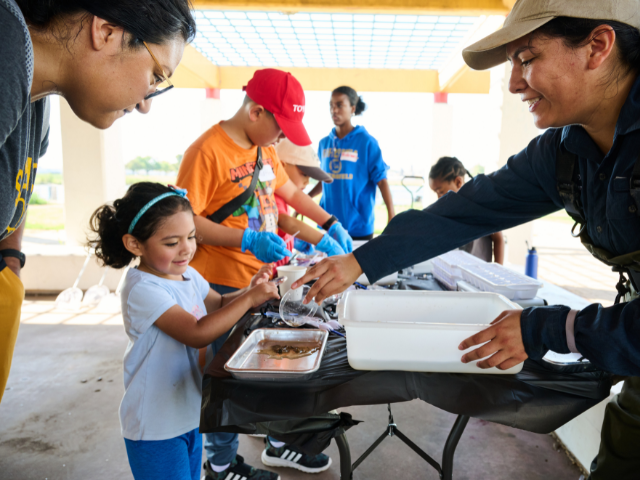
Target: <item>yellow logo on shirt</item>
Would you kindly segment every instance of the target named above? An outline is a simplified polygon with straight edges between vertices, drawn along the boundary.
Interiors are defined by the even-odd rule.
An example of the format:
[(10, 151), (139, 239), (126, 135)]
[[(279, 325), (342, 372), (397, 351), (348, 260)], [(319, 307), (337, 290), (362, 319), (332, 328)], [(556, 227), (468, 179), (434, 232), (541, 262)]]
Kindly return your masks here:
[[(33, 192), (33, 185), (31, 182), (32, 170), (37, 169), (37, 164), (34, 164), (31, 157), (28, 156), (24, 171), (23, 169), (19, 170), (16, 177), (15, 188), (17, 192), (17, 196), (15, 202), (15, 207), (16, 211), (20, 208), (22, 208), (18, 217), (14, 216), (13, 225), (9, 225), (7, 228), (7, 233), (11, 233), (15, 231), (21, 223), (27, 209), (27, 203), (28, 193)], [(31, 186), (31, 191), (29, 191), (29, 186)], [(22, 203), (21, 207), (18, 206)]]

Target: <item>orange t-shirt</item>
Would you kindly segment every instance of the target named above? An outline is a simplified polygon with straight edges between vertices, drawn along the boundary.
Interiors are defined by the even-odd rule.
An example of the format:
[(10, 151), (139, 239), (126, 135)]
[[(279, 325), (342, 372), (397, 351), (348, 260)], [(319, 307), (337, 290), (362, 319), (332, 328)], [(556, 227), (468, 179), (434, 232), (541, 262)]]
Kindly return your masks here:
[[(200, 136), (187, 150), (182, 160), (176, 185), (187, 190), (189, 199), (195, 214), (206, 217), (215, 212), (250, 186), (257, 157), (257, 147), (245, 149), (236, 144), (224, 131), (218, 123)], [(257, 231), (277, 232), (278, 216), (274, 192), (288, 181), (288, 177), (273, 147), (262, 147), (263, 167), (254, 193), (243, 206), (222, 222), (223, 226), (244, 230), (248, 228)], [(248, 251), (244, 253), (238, 248), (204, 245), (200, 244), (191, 264), (208, 282), (242, 289), (248, 285), (263, 263)]]

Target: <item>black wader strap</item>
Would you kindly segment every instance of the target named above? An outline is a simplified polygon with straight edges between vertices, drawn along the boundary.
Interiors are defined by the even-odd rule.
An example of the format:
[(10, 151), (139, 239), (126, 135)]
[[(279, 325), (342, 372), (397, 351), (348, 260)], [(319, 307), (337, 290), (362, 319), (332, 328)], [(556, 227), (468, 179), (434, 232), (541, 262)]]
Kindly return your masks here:
[(624, 275), (625, 273), (629, 274), (628, 270), (622, 267), (613, 267), (611, 271), (619, 273), (619, 280), (616, 285), (617, 295), (614, 302), (617, 306), (624, 297), (628, 293), (630, 293), (630, 289), (627, 285), (628, 281)]
[(257, 158), (250, 186), (242, 193), (228, 202), (215, 212), (207, 217), (210, 220), (215, 223), (220, 224), (237, 210), (244, 205), (249, 198), (254, 194), (259, 177), (260, 172), (263, 167), (261, 147), (257, 147)]
[[(578, 160), (577, 156), (567, 151), (559, 144), (557, 149), (556, 172), (557, 189), (567, 212), (575, 222), (571, 232), (574, 237), (579, 237), (586, 227), (586, 221), (581, 203), (581, 193), (582, 187), (581, 178), (579, 173)], [(575, 228), (579, 223), (581, 226), (580, 231), (575, 234)]]
[(640, 217), (640, 154), (639, 154), (633, 169), (630, 180), (630, 194), (634, 201), (636, 209), (636, 214)]

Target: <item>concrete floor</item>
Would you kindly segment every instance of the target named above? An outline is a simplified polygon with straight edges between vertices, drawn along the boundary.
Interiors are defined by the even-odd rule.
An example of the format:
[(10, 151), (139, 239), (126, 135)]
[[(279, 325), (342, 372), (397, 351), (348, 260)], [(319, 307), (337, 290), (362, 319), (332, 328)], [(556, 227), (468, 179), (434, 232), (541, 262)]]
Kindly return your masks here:
[[(131, 479), (117, 413), (123, 392), (122, 377), (122, 358), (127, 342), (122, 326), (103, 323), (117, 323), (117, 318), (102, 320), (103, 324), (79, 325), (93, 322), (87, 315), (64, 320), (64, 315), (51, 313), (32, 316), (34, 309), (46, 310), (46, 302), (26, 303), (25, 322), (21, 326), (11, 374), (0, 410), (0, 480), (63, 479), (70, 480)], [(555, 449), (553, 437), (538, 435), (472, 419), (457, 449), (454, 479), (532, 480), (537, 479), (578, 480), (580, 473), (563, 452)], [(393, 405), (396, 422), (400, 430), (437, 459), (455, 417), (420, 401)], [(357, 469), (354, 479), (438, 479), (437, 473), (396, 438), (385, 439), (378, 450)], [(347, 432), (354, 461), (386, 427), (386, 406), (379, 406), (345, 408), (364, 423)], [(242, 437), (240, 451), (249, 463), (260, 467), (261, 439)], [(331, 470), (312, 477), (318, 480), (339, 479), (337, 450), (333, 444), (326, 452), (334, 458)], [(309, 477), (296, 472), (279, 470), (282, 480)]]

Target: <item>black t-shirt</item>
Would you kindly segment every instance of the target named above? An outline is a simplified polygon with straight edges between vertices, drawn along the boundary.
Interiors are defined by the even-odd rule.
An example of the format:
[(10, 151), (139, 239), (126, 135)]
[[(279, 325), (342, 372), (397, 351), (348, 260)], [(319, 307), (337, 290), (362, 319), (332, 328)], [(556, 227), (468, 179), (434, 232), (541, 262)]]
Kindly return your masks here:
[(39, 159), (45, 153), (48, 146), (49, 122), (49, 104), (47, 98), (32, 103), (30, 93), (33, 76), (33, 48), (25, 20), (14, 0), (0, 0), (0, 190), (0, 241), (19, 227), (24, 219), (33, 188)]

